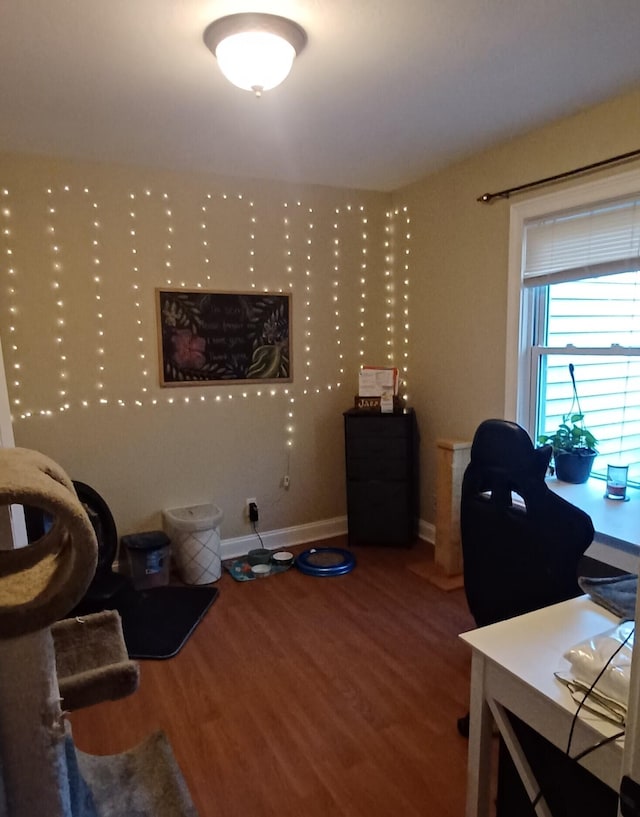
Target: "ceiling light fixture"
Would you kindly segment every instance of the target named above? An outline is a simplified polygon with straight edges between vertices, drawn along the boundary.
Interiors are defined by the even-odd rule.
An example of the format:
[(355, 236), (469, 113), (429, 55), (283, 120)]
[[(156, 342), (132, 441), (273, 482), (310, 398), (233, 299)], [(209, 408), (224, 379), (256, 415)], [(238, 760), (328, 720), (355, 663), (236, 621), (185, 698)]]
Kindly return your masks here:
[(303, 28), (289, 19), (275, 15), (259, 13), (240, 13), (223, 17), (210, 24), (204, 31), (204, 42), (217, 58), (221, 71), (230, 82), (240, 88), (252, 91), (259, 97), (265, 91), (276, 87), (288, 76), (295, 58), (303, 49), (307, 41), (307, 35)]

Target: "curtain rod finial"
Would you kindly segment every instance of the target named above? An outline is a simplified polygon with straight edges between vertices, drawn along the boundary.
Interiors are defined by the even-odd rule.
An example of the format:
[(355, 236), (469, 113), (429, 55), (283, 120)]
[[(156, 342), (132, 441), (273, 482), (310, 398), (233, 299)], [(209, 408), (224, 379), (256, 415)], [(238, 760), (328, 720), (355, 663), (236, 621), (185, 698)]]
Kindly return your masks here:
[(486, 203), (490, 204), (496, 199), (508, 199), (511, 191), (502, 191), (494, 193), (486, 193), (477, 198), (476, 201), (482, 203)]

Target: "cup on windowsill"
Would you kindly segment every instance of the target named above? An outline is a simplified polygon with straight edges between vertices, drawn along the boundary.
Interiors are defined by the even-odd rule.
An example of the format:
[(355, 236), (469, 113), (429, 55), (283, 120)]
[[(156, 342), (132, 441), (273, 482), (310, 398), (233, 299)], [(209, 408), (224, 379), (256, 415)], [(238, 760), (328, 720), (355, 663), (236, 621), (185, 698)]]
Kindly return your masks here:
[(624, 501), (628, 498), (626, 496), (628, 473), (628, 466), (624, 465), (607, 465), (607, 472), (605, 498), (613, 500)]

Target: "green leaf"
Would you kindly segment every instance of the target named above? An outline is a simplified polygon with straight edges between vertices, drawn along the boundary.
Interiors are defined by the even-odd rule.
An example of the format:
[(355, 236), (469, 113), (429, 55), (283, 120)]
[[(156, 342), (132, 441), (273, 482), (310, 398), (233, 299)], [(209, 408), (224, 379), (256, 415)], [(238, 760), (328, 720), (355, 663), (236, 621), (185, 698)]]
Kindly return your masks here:
[(252, 356), (252, 362), (246, 375), (250, 378), (265, 378), (269, 379), (277, 377), (279, 371), (281, 354), (280, 349), (277, 345), (257, 347)]

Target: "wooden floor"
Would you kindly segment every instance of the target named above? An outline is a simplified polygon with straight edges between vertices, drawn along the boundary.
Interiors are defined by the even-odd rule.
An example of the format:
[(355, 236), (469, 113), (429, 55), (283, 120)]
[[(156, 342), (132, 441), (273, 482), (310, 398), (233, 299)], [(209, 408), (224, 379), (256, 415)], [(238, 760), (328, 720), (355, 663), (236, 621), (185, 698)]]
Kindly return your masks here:
[[(218, 584), (220, 596), (180, 653), (173, 660), (141, 662), (141, 689), (124, 700), (91, 707), (72, 715), (73, 734), (78, 747), (94, 754), (113, 754), (132, 747), (157, 728), (166, 731), (201, 817), (455, 817), (463, 817), (465, 796), (467, 742), (457, 734), (456, 721), (468, 708), (470, 654), (456, 635), (474, 626), (461, 589), (443, 593), (410, 566), (433, 558), (430, 546), (420, 541), (411, 549), (371, 547), (354, 549), (358, 564), (351, 574), (330, 578), (309, 577), (294, 569), (265, 579), (238, 584), (225, 572)], [(320, 543), (344, 546), (343, 539)]]

